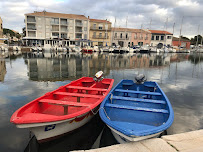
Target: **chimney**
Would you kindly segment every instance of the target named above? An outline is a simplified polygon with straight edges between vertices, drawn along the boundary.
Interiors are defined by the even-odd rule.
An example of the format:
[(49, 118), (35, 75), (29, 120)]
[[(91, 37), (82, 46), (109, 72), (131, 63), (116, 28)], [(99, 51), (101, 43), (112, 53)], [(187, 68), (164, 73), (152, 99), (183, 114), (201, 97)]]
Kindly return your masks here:
[(89, 20), (89, 15), (88, 18)]

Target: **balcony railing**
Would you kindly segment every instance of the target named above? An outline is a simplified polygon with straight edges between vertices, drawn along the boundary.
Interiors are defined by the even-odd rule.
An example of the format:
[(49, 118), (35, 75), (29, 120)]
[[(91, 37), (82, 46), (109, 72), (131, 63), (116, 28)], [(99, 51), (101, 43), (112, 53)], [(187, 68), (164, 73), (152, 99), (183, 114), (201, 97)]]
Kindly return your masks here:
[(114, 40), (129, 40), (129, 37), (125, 38), (127, 37), (114, 37)]
[(90, 29), (93, 30), (106, 31), (110, 31), (111, 29), (110, 28), (106, 29), (105, 28), (99, 29), (99, 27), (97, 27), (91, 26)]
[(27, 19), (27, 22), (30, 23), (36, 23), (36, 20), (34, 19)]
[(84, 31), (80, 30), (76, 30), (75, 33), (82, 33)]
[(67, 30), (62, 30), (61, 28), (61, 32), (65, 32), (65, 33), (69, 31)]
[(82, 36), (76, 36), (76, 39), (82, 39)]
[(59, 25), (59, 22), (55, 22), (51, 21), (51, 24), (54, 25)]
[(68, 22), (60, 22), (60, 25), (67, 26), (68, 26)]
[(76, 21), (76, 26), (83, 26), (83, 24), (81, 23), (77, 23)]
[(27, 27), (28, 30), (36, 30), (36, 27)]
[(93, 35), (92, 38), (99, 39), (108, 39), (109, 37), (110, 36), (105, 36), (97, 35)]
[(55, 31), (59, 32), (59, 29), (51, 29), (51, 31)]

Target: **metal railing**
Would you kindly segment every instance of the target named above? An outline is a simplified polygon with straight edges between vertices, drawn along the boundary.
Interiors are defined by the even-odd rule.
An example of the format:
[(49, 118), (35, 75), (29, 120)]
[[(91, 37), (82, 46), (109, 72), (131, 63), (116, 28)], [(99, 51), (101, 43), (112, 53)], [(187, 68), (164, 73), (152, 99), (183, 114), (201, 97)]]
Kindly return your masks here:
[(77, 23), (76, 21), (76, 26), (83, 26), (83, 24), (81, 23)]
[(110, 36), (105, 36), (97, 35), (93, 35), (92, 38), (103, 39), (108, 39), (109, 37)]
[(114, 37), (115, 40), (129, 40), (129, 37), (125, 38), (127, 37)]

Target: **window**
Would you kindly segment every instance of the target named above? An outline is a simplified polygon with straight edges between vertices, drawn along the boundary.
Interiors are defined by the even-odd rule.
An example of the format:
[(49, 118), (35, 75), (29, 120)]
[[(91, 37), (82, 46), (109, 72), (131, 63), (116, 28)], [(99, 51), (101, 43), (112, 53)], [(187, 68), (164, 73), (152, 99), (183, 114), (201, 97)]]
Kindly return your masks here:
[(108, 33), (105, 33), (105, 38), (108, 38)]
[(84, 31), (87, 31), (87, 27), (84, 27)]
[(171, 36), (167, 36), (167, 39), (171, 39)]
[(96, 32), (93, 33), (93, 38), (96, 38)]
[(159, 36), (156, 36), (156, 40), (159, 40)]
[(56, 36), (59, 37), (59, 33), (52, 33), (52, 36)]
[(152, 35), (151, 40), (154, 40), (154, 36), (153, 37)]
[(144, 39), (143, 38), (141, 33), (140, 36), (140, 40)]
[(1, 29), (3, 29), (3, 25), (1, 23)]
[(134, 39), (137, 39), (137, 34), (135, 34), (134, 37)]
[(120, 38), (122, 38), (122, 32), (120, 35)]
[(164, 36), (161, 36), (161, 40), (164, 40)]
[(93, 24), (93, 29), (96, 29), (96, 24)]
[(51, 24), (59, 24), (59, 19), (57, 18), (52, 18), (51, 20)]
[(99, 26), (99, 29), (102, 29), (102, 26)]
[(146, 40), (148, 40), (148, 34), (146, 34), (145, 39)]
[(126, 34), (126, 40), (128, 38), (128, 34)]
[(87, 34), (84, 34), (84, 39), (87, 39)]
[(115, 38), (117, 38), (117, 33), (115, 33)]
[(99, 38), (103, 37), (102, 36), (102, 33), (99, 33)]

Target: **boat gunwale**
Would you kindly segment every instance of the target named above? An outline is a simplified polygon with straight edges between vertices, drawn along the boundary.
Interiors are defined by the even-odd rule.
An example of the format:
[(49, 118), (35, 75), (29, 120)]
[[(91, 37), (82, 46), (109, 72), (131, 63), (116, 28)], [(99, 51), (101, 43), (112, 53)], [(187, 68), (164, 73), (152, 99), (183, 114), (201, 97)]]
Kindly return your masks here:
[(165, 99), (168, 106), (169, 116), (167, 121), (163, 124), (157, 127), (156, 126), (152, 129), (148, 129), (144, 131), (136, 131), (138, 132), (127, 131), (115, 125), (114, 126), (114, 122), (107, 118), (107, 114), (106, 111), (104, 111), (106, 101), (107, 101), (111, 94), (112, 96), (113, 94), (112, 92), (125, 80), (129, 80), (127, 79), (123, 79), (113, 88), (105, 98), (101, 104), (100, 107), (99, 113), (101, 118), (105, 123), (119, 132), (120, 132), (127, 136), (132, 137), (145, 136), (157, 133), (165, 130), (169, 128), (172, 124), (174, 120), (174, 113), (171, 104), (169, 100), (163, 91), (160, 87), (157, 82), (151, 81), (146, 81), (148, 82), (152, 82), (156, 84), (156, 85), (160, 90), (160, 92)]

